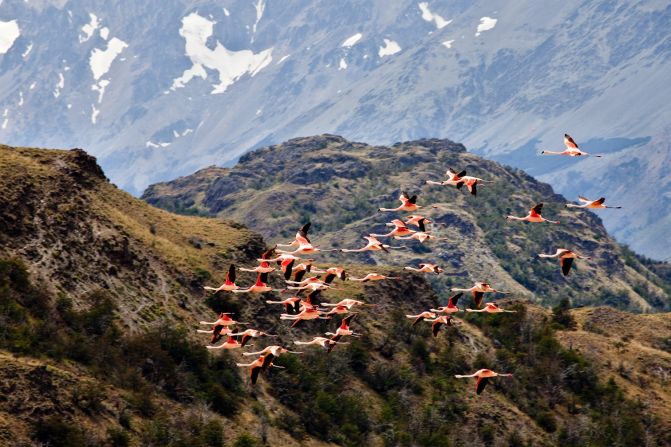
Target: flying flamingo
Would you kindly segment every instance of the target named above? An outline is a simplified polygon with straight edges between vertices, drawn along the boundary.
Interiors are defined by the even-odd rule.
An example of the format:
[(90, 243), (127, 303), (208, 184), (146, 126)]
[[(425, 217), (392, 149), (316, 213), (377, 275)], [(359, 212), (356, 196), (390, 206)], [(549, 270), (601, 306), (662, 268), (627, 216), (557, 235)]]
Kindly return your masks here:
[(459, 189), (463, 186), (464, 182), (462, 177), (466, 175), (466, 171), (465, 170), (458, 173), (451, 168), (449, 168), (446, 172), (447, 179), (443, 181), (437, 182), (435, 181), (427, 180), (426, 183), (431, 185), (446, 186), (454, 186)]
[(336, 278), (338, 278), (343, 281), (345, 281), (347, 277), (346, 273), (344, 269), (340, 267), (331, 267), (324, 270), (314, 270), (314, 273), (326, 274), (324, 279), (324, 283), (329, 284)]
[[(330, 336), (332, 341), (337, 343), (343, 336), (359, 337), (361, 334), (356, 333), (349, 328), (349, 325), (356, 314), (352, 314), (342, 319), (341, 324), (338, 328), (335, 333), (329, 332), (325, 333), (325, 335)], [(327, 350), (329, 354), (336, 345), (337, 344), (331, 344)]]
[(228, 271), (226, 275), (225, 283), (217, 288), (206, 286), (203, 288), (206, 290), (211, 291), (215, 293), (222, 291), (231, 291), (235, 290), (240, 287), (235, 284), (236, 274), (235, 269), (235, 265), (231, 264)]
[(505, 310), (499, 307), (498, 306), (497, 304), (490, 302), (491, 303), (486, 303), (484, 308), (482, 309), (471, 309), (467, 308), (465, 312), (476, 312), (483, 313), (481, 312), (490, 313), (514, 313), (517, 311), (513, 310)]
[(407, 247), (393, 247), (382, 243), (373, 236), (370, 235), (362, 237), (367, 240), (368, 244), (362, 248), (356, 249), (341, 249), (340, 252), (357, 252), (374, 251), (378, 251), (382, 250), (388, 253), (388, 249), (404, 249)]
[(536, 223), (543, 222), (547, 222), (555, 224), (559, 224), (559, 221), (554, 221), (546, 219), (541, 216), (541, 212), (543, 207), (543, 203), (540, 203), (531, 208), (527, 216), (523, 217), (518, 217), (509, 215), (505, 219), (511, 220), (532, 222)]
[(228, 335), (232, 332), (229, 326), (236, 325), (245, 325), (248, 323), (244, 323), (233, 320), (228, 314), (223, 312), (219, 314), (218, 319), (214, 322), (209, 322), (201, 321), (200, 324), (211, 325), (211, 330), (197, 330), (198, 333), (207, 333), (212, 334), (210, 343), (213, 344), (219, 341), (224, 335)]
[(344, 342), (334, 341), (328, 338), (324, 337), (314, 337), (311, 341), (307, 342), (299, 341), (294, 341), (295, 344), (300, 345), (318, 345), (326, 349), (328, 349), (332, 346), (337, 344), (341, 344), (345, 345), (350, 343)]
[(583, 203), (580, 205), (570, 203), (565, 205), (565, 207), (570, 208), (580, 208), (584, 209), (588, 208), (595, 209), (621, 209), (621, 206), (608, 206), (604, 205), (605, 197), (601, 197), (596, 200), (591, 200), (581, 196), (578, 196), (579, 201)]
[(459, 312), (461, 311), (457, 306), (458, 301), (463, 294), (464, 293), (460, 292), (448, 298), (448, 302), (446, 306), (440, 307), (437, 309), (431, 309), (432, 312), (443, 313), (447, 313), (447, 314)]
[(514, 375), (510, 373), (497, 373), (491, 370), (487, 369), (481, 369), (470, 375), (455, 375), (456, 378), (467, 378), (476, 377), (477, 379), (475, 388), (478, 395), (482, 393), (488, 382), (489, 378), (500, 376), (503, 377), (511, 377)]
[(244, 332), (234, 333), (228, 334), (232, 337), (237, 336), (242, 336), (241, 342), (241, 346), (244, 347), (248, 343), (250, 339), (259, 337), (264, 336), (273, 337), (277, 337), (277, 335), (270, 334), (254, 329), (246, 329)]
[(506, 294), (509, 292), (503, 292), (492, 288), (489, 283), (480, 282), (476, 282), (473, 287), (467, 289), (461, 288), (452, 288), (451, 291), (471, 292), (475, 303), (477, 308), (481, 306), (484, 294), (485, 293), (499, 293)]
[[(314, 259), (308, 259), (298, 265), (294, 265), (296, 260), (291, 260), (283, 262), (284, 276), (286, 280), (290, 279), (291, 275), (294, 274), (294, 280), (300, 282), (306, 273), (312, 272), (312, 264), (314, 261)], [(287, 264), (288, 268), (284, 267), (285, 264)]]
[(416, 232), (409, 236), (405, 237), (395, 237), (395, 239), (402, 240), (408, 240), (412, 239), (417, 240), (421, 243), (422, 243), (427, 240), (448, 240), (448, 238), (439, 238), (434, 236), (427, 232), (423, 232), (419, 231), (421, 232)]
[(406, 270), (425, 273), (432, 273), (439, 274), (443, 272), (445, 270), (440, 267), (434, 264), (426, 263), (422, 263), (418, 265), (421, 268), (408, 267), (404, 267), (405, 271)]
[(311, 308), (306, 308), (296, 315), (285, 314), (281, 314), (280, 319), (285, 320), (293, 320), (294, 322), (291, 327), (297, 326), (300, 322), (305, 320), (326, 319), (331, 319), (327, 316), (323, 316), (323, 313), (318, 309), (313, 307)]
[(291, 252), (277, 249), (277, 252), (281, 254), (289, 254), (293, 255), (300, 254), (311, 254), (323, 252), (327, 252), (340, 251), (337, 249), (325, 249), (314, 247), (311, 243), (307, 242), (299, 242), (299, 246), (295, 250)]
[(572, 267), (574, 259), (592, 259), (589, 257), (583, 256), (576, 253), (570, 250), (563, 248), (558, 248), (554, 254), (540, 254), (537, 256), (544, 258), (559, 258), (562, 273), (564, 276), (568, 276)]
[(288, 244), (277, 244), (278, 247), (294, 247), (300, 245), (301, 241), (305, 241), (308, 243), (312, 242), (308, 238), (307, 234), (311, 226), (311, 222), (308, 222), (301, 227), (297, 232), (294, 240)]
[(335, 307), (344, 306), (345, 308), (350, 309), (355, 306), (377, 306), (374, 304), (369, 304), (362, 301), (357, 300), (353, 299), (344, 299), (337, 303), (323, 303), (320, 305), (327, 307)]
[[(419, 228), (420, 232), (426, 232), (426, 225), (434, 222), (425, 217), (420, 215), (412, 215), (404, 222), (407, 226), (411, 225), (415, 226)], [(388, 226), (391, 224), (387, 224)]]
[(435, 313), (429, 311), (425, 311), (421, 313), (416, 315), (406, 315), (407, 318), (414, 318), (414, 321), (412, 325), (413, 326), (426, 319), (435, 319), (436, 317)]
[(221, 345), (215, 346), (206, 346), (207, 349), (226, 349), (224, 350), (238, 349), (242, 347), (242, 346), (239, 342), (229, 335), (226, 342), (222, 343)]
[(408, 228), (404, 222), (399, 219), (393, 219), (390, 224), (386, 224), (396, 227), (392, 231), (386, 234), (373, 234), (369, 235), (377, 238), (378, 237), (387, 237), (406, 236), (415, 233), (415, 231)]
[(436, 318), (432, 320), (425, 320), (432, 322), (432, 332), (434, 337), (437, 337), (438, 334), (443, 325), (452, 326), (453, 324), (451, 315), (443, 315)]
[(269, 367), (271, 362), (282, 354), (288, 353), (293, 354), (302, 354), (302, 352), (291, 351), (284, 347), (277, 345), (272, 345), (266, 347), (260, 351), (243, 353), (243, 356), (264, 355), (266, 359), (262, 365), (262, 369), (265, 370)]
[(269, 304), (282, 304), (285, 308), (285, 312), (289, 314), (294, 313), (300, 313), (300, 304), (301, 298), (297, 296), (294, 296), (280, 301), (267, 300), (266, 303)]
[(241, 271), (249, 272), (264, 273), (269, 273), (275, 270), (275, 268), (271, 266), (268, 261), (268, 258), (273, 255), (275, 249), (274, 247), (262, 253), (260, 260), (259, 258), (260, 265), (252, 269), (244, 268), (240, 268)]
[[(236, 366), (241, 367), (250, 367), (250, 379), (252, 384), (256, 384), (259, 374), (263, 368), (263, 364), (267, 361), (266, 356), (262, 355), (254, 361), (250, 363), (246, 364), (240, 363), (236, 363)], [(283, 368), (285, 367), (274, 365), (271, 361), (267, 367)]]
[(264, 293), (274, 291), (279, 292), (284, 289), (274, 289), (267, 284), (268, 278), (268, 273), (260, 273), (257, 278), (256, 283), (246, 289), (241, 289), (233, 290), (234, 293)]
[(389, 279), (395, 280), (402, 279), (399, 277), (395, 277), (387, 276), (373, 272), (367, 274), (362, 278), (358, 278), (352, 277), (348, 278), (348, 280), (353, 281), (366, 282), (373, 281), (377, 281)]
[[(409, 212), (413, 212), (423, 207), (416, 204), (418, 196), (414, 194), (411, 198), (404, 190), (399, 197), (400, 202), (401, 200), (401, 205), (396, 208), (379, 208), (378, 211), (389, 212), (400, 211)], [(431, 208), (437, 208), (435, 205)]]
[(327, 312), (323, 314), (326, 315), (341, 314), (345, 314), (349, 313), (349, 309), (346, 305), (336, 304), (335, 306), (331, 308), (332, 309)]
[(570, 135), (564, 133), (564, 142), (566, 149), (560, 152), (543, 150), (540, 154), (549, 155), (559, 155), (575, 157), (586, 156), (603, 157), (600, 155), (590, 154), (579, 149), (579, 147)]

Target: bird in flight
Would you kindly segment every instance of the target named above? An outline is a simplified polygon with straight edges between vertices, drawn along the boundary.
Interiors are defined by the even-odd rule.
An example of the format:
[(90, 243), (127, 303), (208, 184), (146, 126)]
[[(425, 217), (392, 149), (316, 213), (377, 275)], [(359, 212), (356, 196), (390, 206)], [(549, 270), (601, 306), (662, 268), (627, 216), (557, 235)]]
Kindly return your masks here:
[(565, 150), (560, 152), (558, 151), (549, 151), (545, 150), (541, 151), (541, 154), (546, 155), (558, 155), (576, 157), (587, 156), (602, 157), (602, 155), (591, 154), (581, 150), (578, 145), (570, 135), (564, 133), (564, 140)]
[(542, 217), (541, 212), (543, 207), (543, 203), (539, 203), (532, 207), (529, 212), (525, 217), (518, 217), (509, 215), (505, 218), (508, 220), (525, 221), (534, 223), (547, 222), (555, 224), (559, 224), (561, 222), (547, 219)]
[(564, 276), (568, 276), (573, 265), (574, 259), (592, 259), (589, 257), (583, 256), (576, 253), (570, 250), (563, 248), (558, 248), (554, 254), (538, 254), (539, 257), (546, 258), (559, 258), (562, 273)]

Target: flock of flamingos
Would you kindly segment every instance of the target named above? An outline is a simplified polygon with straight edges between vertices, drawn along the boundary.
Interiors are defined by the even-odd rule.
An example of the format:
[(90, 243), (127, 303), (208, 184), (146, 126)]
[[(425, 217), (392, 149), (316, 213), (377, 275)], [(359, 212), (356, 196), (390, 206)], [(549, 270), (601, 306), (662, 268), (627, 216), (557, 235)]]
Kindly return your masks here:
[[(330, 353), (337, 345), (346, 344), (342, 338), (361, 336), (349, 327), (356, 315), (351, 309), (370, 305), (358, 300), (344, 299), (337, 303), (319, 302), (320, 293), (334, 287), (334, 280), (363, 282), (402, 279), (371, 272), (360, 278), (348, 277), (344, 269), (336, 266), (321, 270), (312, 265), (314, 259), (303, 259), (298, 256), (337, 251), (345, 253), (402, 249), (407, 247), (388, 245), (377, 239), (416, 240), (422, 243), (428, 240), (442, 240), (433, 236), (426, 226), (432, 223), (429, 218), (412, 213), (403, 220), (396, 218), (386, 225), (394, 229), (385, 234), (370, 234), (364, 237), (367, 245), (354, 249), (324, 249), (313, 246), (308, 236), (310, 223), (305, 224), (297, 232), (294, 240), (287, 244), (279, 244), (262, 254), (257, 267), (238, 270), (258, 273), (257, 281), (246, 289), (236, 285), (236, 266), (231, 264), (224, 285), (204, 288), (215, 293), (224, 292), (261, 294), (268, 292), (289, 292), (294, 296), (278, 301), (267, 300), (268, 304), (285, 306), (279, 319), (293, 321), (291, 328), (307, 320), (328, 319), (335, 315), (344, 315), (335, 333), (329, 332), (308, 341), (294, 340), (295, 345), (318, 345)], [(407, 316), (414, 326), (424, 321), (432, 323), (432, 332), (435, 338), (443, 325), (453, 325), (452, 314), (459, 312), (511, 313), (516, 311), (502, 309), (495, 302), (488, 302), (482, 307), (484, 295), (488, 293), (508, 293), (494, 289), (486, 282), (476, 282), (471, 288), (452, 288), (455, 293), (444, 306)], [(236, 330), (232, 328), (248, 324), (234, 320), (229, 313), (221, 313), (216, 321), (199, 323), (212, 326), (210, 330), (198, 330), (198, 332), (211, 334), (209, 349), (243, 349), (251, 339), (277, 336), (255, 329)], [(249, 367), (251, 383), (255, 384), (260, 373), (272, 367), (283, 368), (273, 364), (273, 360), (283, 354), (302, 354), (279, 345), (271, 345), (254, 352), (242, 352), (242, 356), (258, 356), (252, 363), (236, 363), (240, 367)], [(477, 185), (488, 181), (448, 169), (446, 181), (426, 181), (429, 185), (466, 187), (473, 196), (477, 195)], [(543, 258), (558, 258), (563, 276), (568, 276), (575, 259), (590, 259), (566, 248), (558, 248), (554, 254), (538, 254)], [(480, 395), (490, 378), (500, 376), (511, 377), (510, 373), (498, 373), (488, 369), (481, 369), (469, 375), (456, 375), (457, 378), (476, 378), (475, 391)], [(403, 192), (399, 198), (401, 205), (393, 209), (379, 208), (379, 212), (415, 213), (422, 208), (417, 202), (417, 197)], [(543, 203), (539, 203), (531, 208), (525, 217), (507, 216), (507, 220), (559, 224), (542, 216)], [(592, 155), (582, 151), (569, 135), (564, 134), (565, 151), (559, 152), (542, 151), (543, 154), (577, 157)], [(593, 201), (579, 196), (580, 205), (567, 203), (568, 208), (621, 208), (605, 206), (603, 197)], [(410, 271), (432, 274), (442, 274), (443, 268), (430, 263), (422, 263), (417, 267), (404, 267)], [(286, 284), (285, 289), (273, 289), (268, 283), (268, 275), (277, 270), (281, 271)], [(462, 310), (457, 305), (464, 292), (471, 293), (475, 307)], [(227, 339), (222, 344), (216, 345), (225, 335)], [(277, 247), (294, 248), (290, 252)], [(324, 275), (306, 277), (307, 274)]]

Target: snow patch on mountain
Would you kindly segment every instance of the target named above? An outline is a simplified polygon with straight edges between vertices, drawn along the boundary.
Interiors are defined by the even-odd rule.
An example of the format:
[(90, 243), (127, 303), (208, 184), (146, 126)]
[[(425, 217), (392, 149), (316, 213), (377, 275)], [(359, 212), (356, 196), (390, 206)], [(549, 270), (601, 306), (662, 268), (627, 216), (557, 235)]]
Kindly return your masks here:
[(339, 64), (338, 70), (343, 70), (347, 69), (348, 65), (345, 59), (343, 58), (341, 58)]
[(110, 81), (106, 79), (101, 79), (97, 84), (93, 84), (91, 87), (92, 90), (98, 92), (98, 99), (97, 101), (99, 105), (101, 103), (104, 96), (105, 90), (108, 85), (109, 85)]
[(480, 22), (477, 28), (475, 36), (479, 36), (482, 32), (487, 31), (492, 29), (496, 26), (498, 19), (493, 18), (485, 16), (485, 17), (480, 18)]
[(0, 21), (0, 55), (7, 53), (11, 48), (16, 40), (20, 35), (20, 29), (16, 20), (6, 21)]
[(224, 6), (223, 11), (226, 17), (230, 16), (230, 11), (226, 8)]
[(385, 45), (380, 47), (378, 53), (379, 57), (383, 57), (392, 55), (397, 53), (401, 51), (401, 47), (396, 41), (384, 38)]
[(105, 50), (94, 48), (91, 53), (89, 61), (90, 68), (96, 81), (108, 72), (114, 60), (124, 49), (128, 47), (128, 44), (122, 40), (115, 37), (110, 40)]
[(91, 117), (91, 122), (92, 124), (96, 124), (97, 120), (97, 117), (100, 112), (100, 110), (96, 108), (94, 104), (91, 105), (92, 110)]
[(183, 18), (180, 34), (185, 40), (186, 55), (190, 58), (193, 64), (191, 68), (185, 70), (181, 76), (174, 79), (171, 90), (183, 87), (195, 77), (199, 77), (205, 80), (207, 76), (206, 68), (217, 71), (219, 75), (219, 82), (210, 93), (215, 94), (222, 93), (242, 76), (248, 73), (253, 76), (272, 62), (272, 47), (255, 54), (250, 50), (230, 51), (217, 41), (214, 50), (209, 49), (206, 44), (208, 39), (213, 33), (213, 26), (215, 22), (207, 19), (194, 12)]
[(422, 19), (428, 22), (434, 22), (437, 29), (441, 29), (450, 24), (453, 20), (446, 20), (441, 16), (437, 14), (432, 12), (429, 8), (428, 2), (421, 2), (417, 4), (419, 8), (422, 13)]
[(448, 40), (441, 43), (441, 45), (445, 46), (446, 48), (451, 49), (453, 44), (455, 40), (454, 39), (452, 40)]
[(59, 80), (53, 92), (54, 97), (57, 98), (61, 95), (61, 91), (64, 87), (65, 79), (63, 74), (62, 72), (58, 74), (59, 78)]
[(259, 23), (263, 15), (265, 8), (265, 0), (258, 0), (254, 5), (256, 12), (256, 20), (252, 28), (252, 43), (254, 40), (254, 36), (256, 32), (258, 23)]
[(30, 44), (28, 44), (25, 50), (22, 54), (21, 57), (25, 60), (28, 56), (32, 50), (33, 46), (33, 45), (32, 41)]
[(101, 23), (98, 17), (94, 13), (89, 13), (90, 22), (82, 26), (81, 30), (84, 34), (79, 36), (79, 43), (83, 43), (87, 41), (92, 37), (96, 30), (100, 27)]
[(3, 118), (2, 125), (0, 126), (2, 129), (6, 129), (8, 124), (9, 120), (8, 116), (9, 110), (8, 108), (5, 108), (2, 116)]
[(100, 29), (99, 33), (101, 38), (105, 40), (107, 40), (109, 36), (109, 29), (108, 27), (104, 27)]
[(349, 37), (342, 43), (341, 47), (348, 48), (352, 47), (353, 46), (358, 43), (363, 36), (362, 33), (357, 33)]

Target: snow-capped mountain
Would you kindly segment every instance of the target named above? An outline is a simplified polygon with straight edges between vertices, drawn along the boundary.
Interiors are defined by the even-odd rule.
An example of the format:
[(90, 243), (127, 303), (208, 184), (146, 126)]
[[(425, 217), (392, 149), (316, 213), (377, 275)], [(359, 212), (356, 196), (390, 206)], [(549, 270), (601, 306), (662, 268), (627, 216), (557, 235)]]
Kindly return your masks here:
[[(114, 182), (137, 194), (150, 183), (186, 174), (209, 164), (230, 165), (246, 150), (297, 136), (329, 132), (372, 143), (387, 143), (424, 137), (443, 137), (462, 142), (475, 152), (528, 170), (569, 195), (604, 195), (627, 208), (600, 213), (610, 231), (637, 250), (663, 259), (671, 248), (671, 226), (658, 223), (671, 220), (670, 174), (667, 136), (671, 119), (671, 6), (668, 1), (617, 2), (564, 0), (551, 2), (342, 0), (338, 1), (277, 0), (157, 0), (108, 2), (100, 0), (0, 0), (0, 141), (17, 145), (85, 148), (96, 155)], [(586, 149), (609, 154), (601, 160), (568, 160), (536, 156), (538, 150), (561, 148), (563, 132), (569, 132)], [(644, 177), (651, 187), (636, 195)]]

